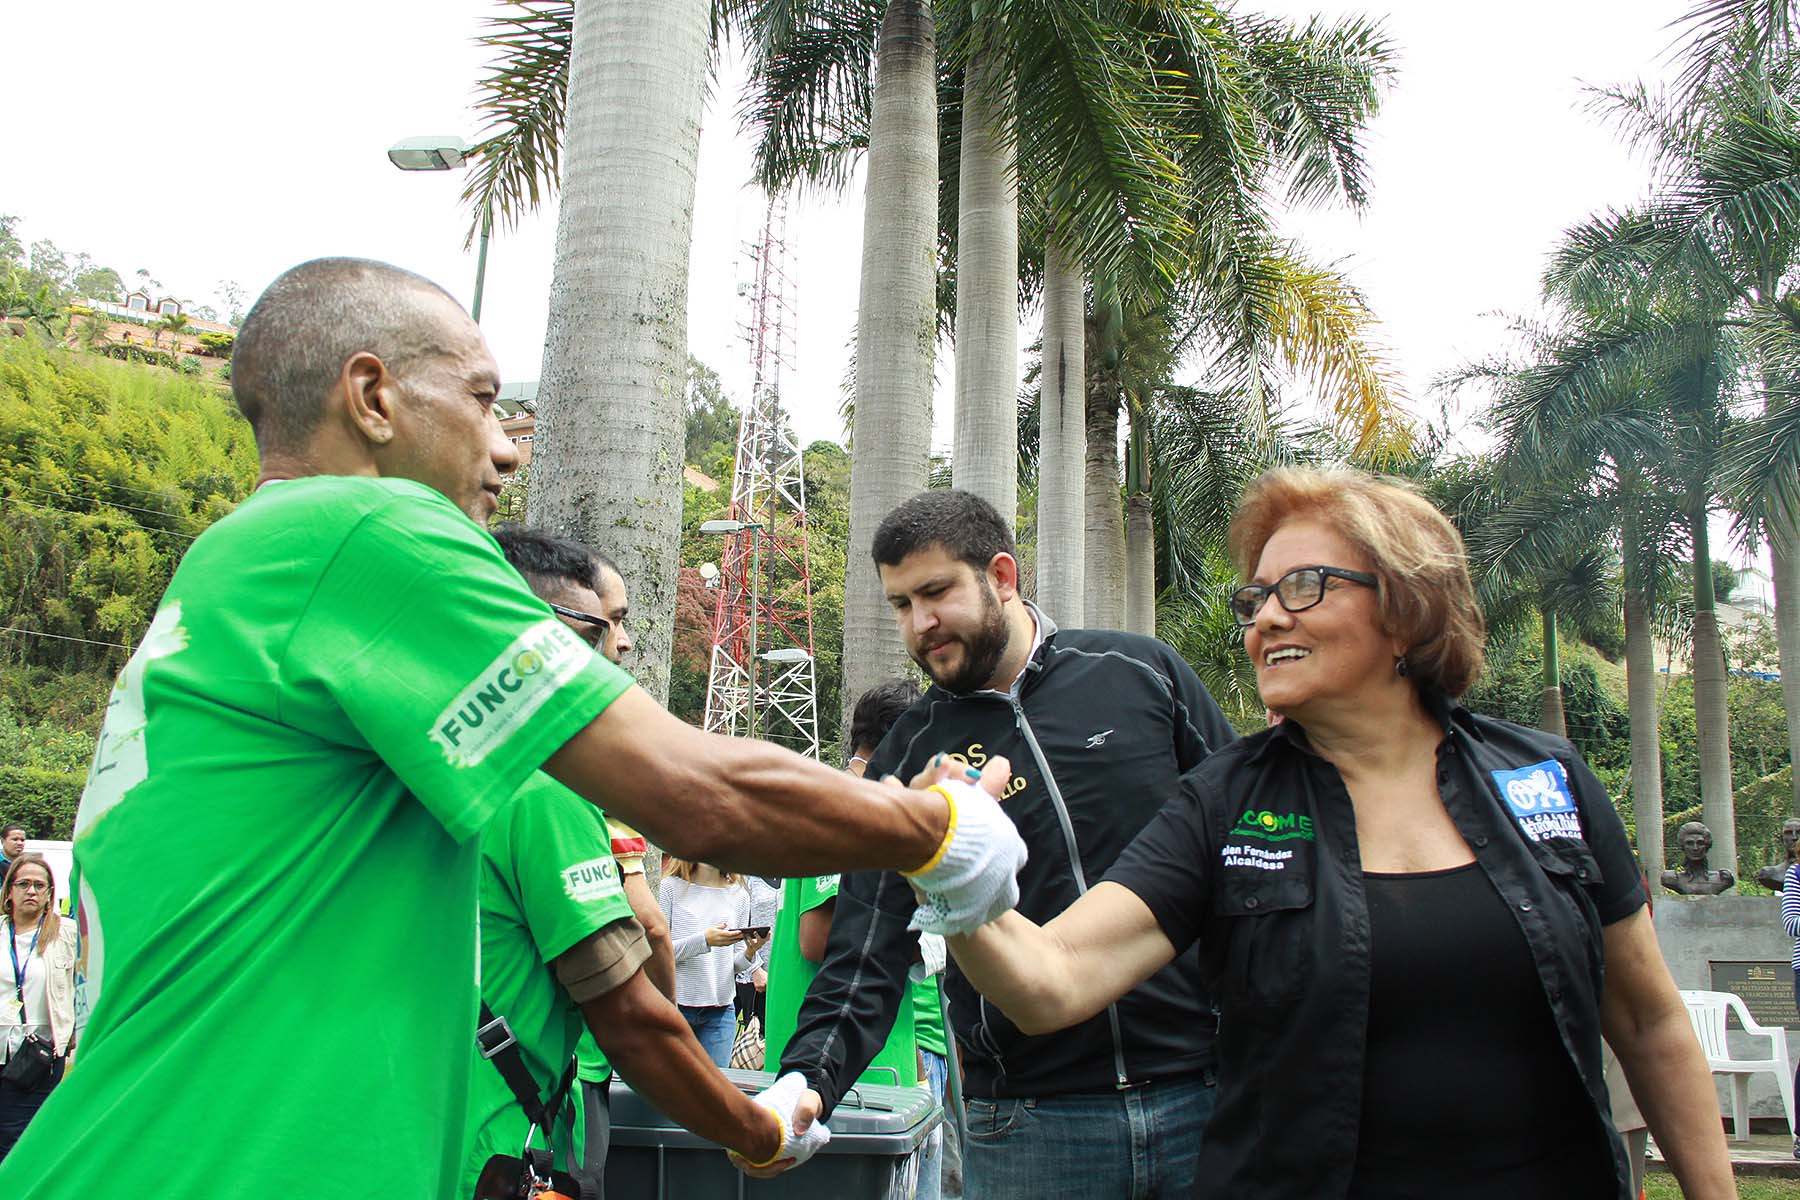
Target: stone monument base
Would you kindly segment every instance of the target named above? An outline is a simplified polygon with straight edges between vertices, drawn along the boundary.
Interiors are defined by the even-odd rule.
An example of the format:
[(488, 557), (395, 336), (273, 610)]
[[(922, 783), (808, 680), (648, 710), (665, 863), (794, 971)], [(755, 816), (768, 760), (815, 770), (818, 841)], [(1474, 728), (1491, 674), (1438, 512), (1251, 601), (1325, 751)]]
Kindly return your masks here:
[[(1656, 899), (1653, 916), (1659, 942), (1677, 987), (1684, 990), (1735, 990), (1715, 986), (1713, 964), (1774, 964), (1778, 980), (1792, 993), (1792, 941), (1782, 927), (1779, 896), (1723, 895), (1712, 897), (1684, 897), (1665, 893)], [(1786, 1119), (1779, 1093), (1771, 1075), (1750, 1076), (1750, 1116)], [(1729, 1035), (1732, 1052), (1739, 1057), (1767, 1057), (1767, 1040), (1743, 1035), (1734, 1025)], [(1768, 991), (1766, 972), (1740, 967), (1723, 967), (1720, 974), (1746, 980), (1744, 990)], [(1730, 1120), (1730, 1085), (1727, 1076), (1715, 1076), (1722, 1114)], [(1790, 1056), (1800, 1065), (1800, 1031), (1787, 1030)], [(1760, 1002), (1752, 1005), (1752, 1017), (1768, 1025), (1771, 1020), (1757, 1012)]]

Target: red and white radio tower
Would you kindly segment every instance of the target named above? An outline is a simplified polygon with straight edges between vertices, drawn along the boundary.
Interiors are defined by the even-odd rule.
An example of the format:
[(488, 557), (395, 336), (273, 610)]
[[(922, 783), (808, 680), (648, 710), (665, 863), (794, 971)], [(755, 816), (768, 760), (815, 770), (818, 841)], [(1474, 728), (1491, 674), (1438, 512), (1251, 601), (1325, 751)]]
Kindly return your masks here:
[(781, 416), (780, 389), (782, 367), (791, 365), (793, 342), (792, 282), (786, 272), (786, 201), (771, 196), (760, 241), (747, 247), (754, 272), (751, 321), (742, 330), (752, 350), (752, 395), (741, 419), (728, 520), (707, 523), (725, 535), (713, 624), (704, 727), (710, 731), (762, 737), (816, 758), (819, 752), (816, 684), (803, 456)]

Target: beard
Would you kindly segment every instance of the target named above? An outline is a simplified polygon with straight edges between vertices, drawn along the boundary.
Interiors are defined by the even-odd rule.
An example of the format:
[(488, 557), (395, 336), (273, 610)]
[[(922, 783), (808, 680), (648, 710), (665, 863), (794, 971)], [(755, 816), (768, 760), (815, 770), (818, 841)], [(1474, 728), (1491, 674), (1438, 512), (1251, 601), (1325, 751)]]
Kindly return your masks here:
[(960, 665), (952, 670), (935, 669), (926, 653), (912, 653), (913, 660), (936, 684), (955, 694), (966, 694), (983, 688), (988, 684), (1009, 646), (1010, 632), (1001, 606), (995, 594), (984, 582), (981, 587), (983, 602), (980, 623), (973, 632), (950, 636), (944, 641), (959, 643), (964, 651)]

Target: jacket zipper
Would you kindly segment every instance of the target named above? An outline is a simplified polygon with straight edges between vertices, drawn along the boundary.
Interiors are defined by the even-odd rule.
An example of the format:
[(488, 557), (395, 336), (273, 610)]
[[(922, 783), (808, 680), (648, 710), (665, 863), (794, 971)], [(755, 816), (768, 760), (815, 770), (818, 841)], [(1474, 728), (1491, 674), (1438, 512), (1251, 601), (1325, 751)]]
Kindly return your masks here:
[[(1014, 712), (1017, 726), (1025, 738), (1037, 767), (1042, 775), (1062, 830), (1069, 862), (1078, 890), (1078, 896), (1085, 896), (1089, 890), (1079, 853), (1078, 844), (1069, 814), (1059, 787), (1024, 712), (1020, 696), (1015, 692), (1009, 699)], [(1109, 1004), (1106, 1009), (1112, 1038), (1117, 1086), (1123, 1088), (1131, 1086), (1123, 1054), (1121, 1027), (1116, 1004)]]

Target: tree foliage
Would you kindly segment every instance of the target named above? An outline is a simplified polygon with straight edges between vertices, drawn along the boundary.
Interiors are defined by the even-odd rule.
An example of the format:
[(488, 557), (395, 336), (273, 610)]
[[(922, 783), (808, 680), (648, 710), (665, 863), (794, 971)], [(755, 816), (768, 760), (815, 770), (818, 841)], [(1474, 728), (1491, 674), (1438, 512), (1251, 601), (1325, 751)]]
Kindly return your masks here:
[(9, 339), (0, 354), (0, 593), (0, 662), (39, 665), (65, 670), (116, 670), (142, 634), (179, 559), (196, 536), (251, 491), (258, 466), (250, 430), (228, 400), (209, 385), (92, 356), (37, 346), (27, 339)]

